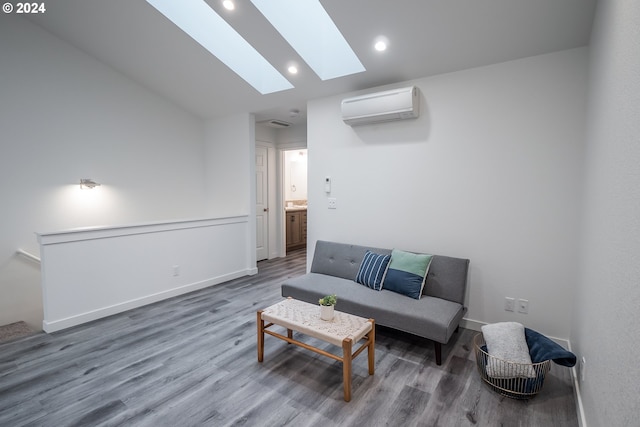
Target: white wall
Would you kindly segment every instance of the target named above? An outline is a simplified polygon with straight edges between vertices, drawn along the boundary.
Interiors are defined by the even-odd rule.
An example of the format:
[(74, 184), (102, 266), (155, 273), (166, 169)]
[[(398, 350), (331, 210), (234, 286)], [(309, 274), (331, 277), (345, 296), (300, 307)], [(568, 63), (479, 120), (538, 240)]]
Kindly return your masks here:
[[(309, 255), (313, 254), (313, 242), (322, 239), (463, 257), (471, 259), (467, 300), (469, 320), (480, 322), (515, 320), (550, 336), (568, 339), (576, 279), (583, 146), (582, 141), (585, 122), (587, 67), (587, 48), (581, 48), (402, 83), (394, 86), (417, 85), (422, 92), (422, 113), (420, 119), (354, 128), (345, 125), (340, 118), (340, 100), (349, 94), (310, 101), (308, 105), (309, 191)], [(529, 314), (508, 313), (503, 310), (505, 296), (530, 300)], [(323, 183), (328, 174), (332, 179), (331, 197), (337, 198), (337, 210), (329, 210)]]
[[(87, 226), (110, 225), (199, 217), (206, 215), (205, 202), (204, 125), (202, 121), (169, 103), (79, 50), (63, 42), (19, 16), (1, 14), (0, 19), (0, 201), (0, 325), (23, 319), (38, 329), (42, 320), (39, 265), (13, 255), (21, 247), (38, 255), (38, 246), (35, 233)], [(101, 187), (88, 191), (79, 191), (79, 178), (91, 178), (101, 183)]]
[(247, 113), (208, 121), (205, 126), (205, 150), (206, 202), (208, 215), (214, 217), (228, 217), (248, 215), (250, 217), (248, 239), (246, 243), (247, 257), (251, 266), (256, 264), (256, 224), (255, 210), (256, 190), (255, 167), (255, 116)]
[(640, 3), (632, 1), (599, 0), (591, 41), (589, 106), (586, 160), (584, 217), (582, 255), (572, 328), (571, 341), (575, 352), (586, 359), (585, 380), (579, 383), (588, 426), (626, 426), (639, 425), (640, 399), (637, 392), (640, 381), (638, 359), (640, 288), (640, 14)]
[(164, 299), (250, 274), (255, 274), (255, 264), (246, 264), (245, 252), (249, 221), (246, 216), (232, 218), (190, 220), (120, 227), (105, 227), (62, 232), (39, 234), (38, 238), (41, 245), (42, 261), (44, 313), (43, 329), (49, 333)]
[(263, 124), (257, 124), (255, 128), (255, 133), (256, 141), (260, 141), (265, 142), (272, 144), (276, 144), (277, 140), (277, 130), (273, 128)]
[(224, 216), (247, 215), (255, 202), (255, 189), (252, 197), (250, 197), (251, 188), (255, 188), (255, 120), (251, 114), (240, 114), (229, 117), (207, 121), (205, 128), (206, 198), (208, 214), (214, 216)]
[(277, 130), (277, 143), (279, 147), (284, 149), (295, 148), (305, 148), (307, 140), (307, 126), (306, 122), (304, 123), (299, 123), (294, 126)]

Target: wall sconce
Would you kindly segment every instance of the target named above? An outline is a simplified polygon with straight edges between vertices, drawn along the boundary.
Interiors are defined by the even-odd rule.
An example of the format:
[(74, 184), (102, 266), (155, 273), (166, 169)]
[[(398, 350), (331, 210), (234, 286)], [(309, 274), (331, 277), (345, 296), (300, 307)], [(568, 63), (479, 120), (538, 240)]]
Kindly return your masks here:
[(97, 186), (99, 186), (102, 184), (97, 183), (94, 181), (90, 179), (81, 179), (80, 182), (80, 187), (81, 189), (86, 188), (92, 189)]

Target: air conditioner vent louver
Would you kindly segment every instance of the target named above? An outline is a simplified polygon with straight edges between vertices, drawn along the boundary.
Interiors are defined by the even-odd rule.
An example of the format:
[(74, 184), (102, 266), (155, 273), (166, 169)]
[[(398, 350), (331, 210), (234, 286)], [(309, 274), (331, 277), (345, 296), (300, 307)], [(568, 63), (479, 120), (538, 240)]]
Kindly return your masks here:
[(274, 119), (270, 119), (272, 120), (267, 120), (259, 123), (262, 123), (268, 126), (276, 128), (285, 128), (291, 126), (291, 123), (280, 120)]
[(420, 102), (418, 88), (414, 86), (391, 90), (344, 99), (341, 104), (342, 118), (345, 123), (352, 126), (415, 118), (419, 117), (419, 112)]

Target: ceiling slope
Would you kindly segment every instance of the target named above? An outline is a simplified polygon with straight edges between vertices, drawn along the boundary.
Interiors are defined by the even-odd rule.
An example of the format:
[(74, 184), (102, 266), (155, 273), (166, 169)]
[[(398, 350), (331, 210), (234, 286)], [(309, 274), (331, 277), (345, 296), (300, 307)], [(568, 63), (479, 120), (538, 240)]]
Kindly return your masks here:
[[(236, 0), (236, 8), (232, 13), (223, 8), (220, 0), (207, 0), (208, 4), (223, 17), (277, 69), (286, 76), (295, 88), (266, 95), (259, 93), (163, 16), (144, 0), (56, 0), (43, 15), (31, 15), (29, 19), (55, 35), (196, 115), (206, 119), (243, 112), (256, 113), (256, 120), (276, 119), (294, 123), (305, 119), (306, 101), (311, 99), (567, 49), (588, 45), (596, 0), (400, 0), (320, 0), (322, 4), (366, 68), (365, 72), (323, 81), (315, 74), (248, 0)], [(390, 41), (388, 50), (380, 54), (373, 49), (373, 40), (381, 34)], [(298, 75), (286, 75), (287, 66), (292, 60), (299, 64)], [(289, 117), (291, 108), (301, 111), (297, 117)]]

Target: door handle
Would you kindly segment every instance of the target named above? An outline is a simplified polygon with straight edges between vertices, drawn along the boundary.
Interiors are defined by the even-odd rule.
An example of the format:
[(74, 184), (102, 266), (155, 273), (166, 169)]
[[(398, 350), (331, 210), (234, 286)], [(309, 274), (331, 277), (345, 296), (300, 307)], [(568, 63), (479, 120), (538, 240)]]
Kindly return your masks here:
[(264, 212), (268, 212), (268, 208), (264, 208), (263, 210)]

